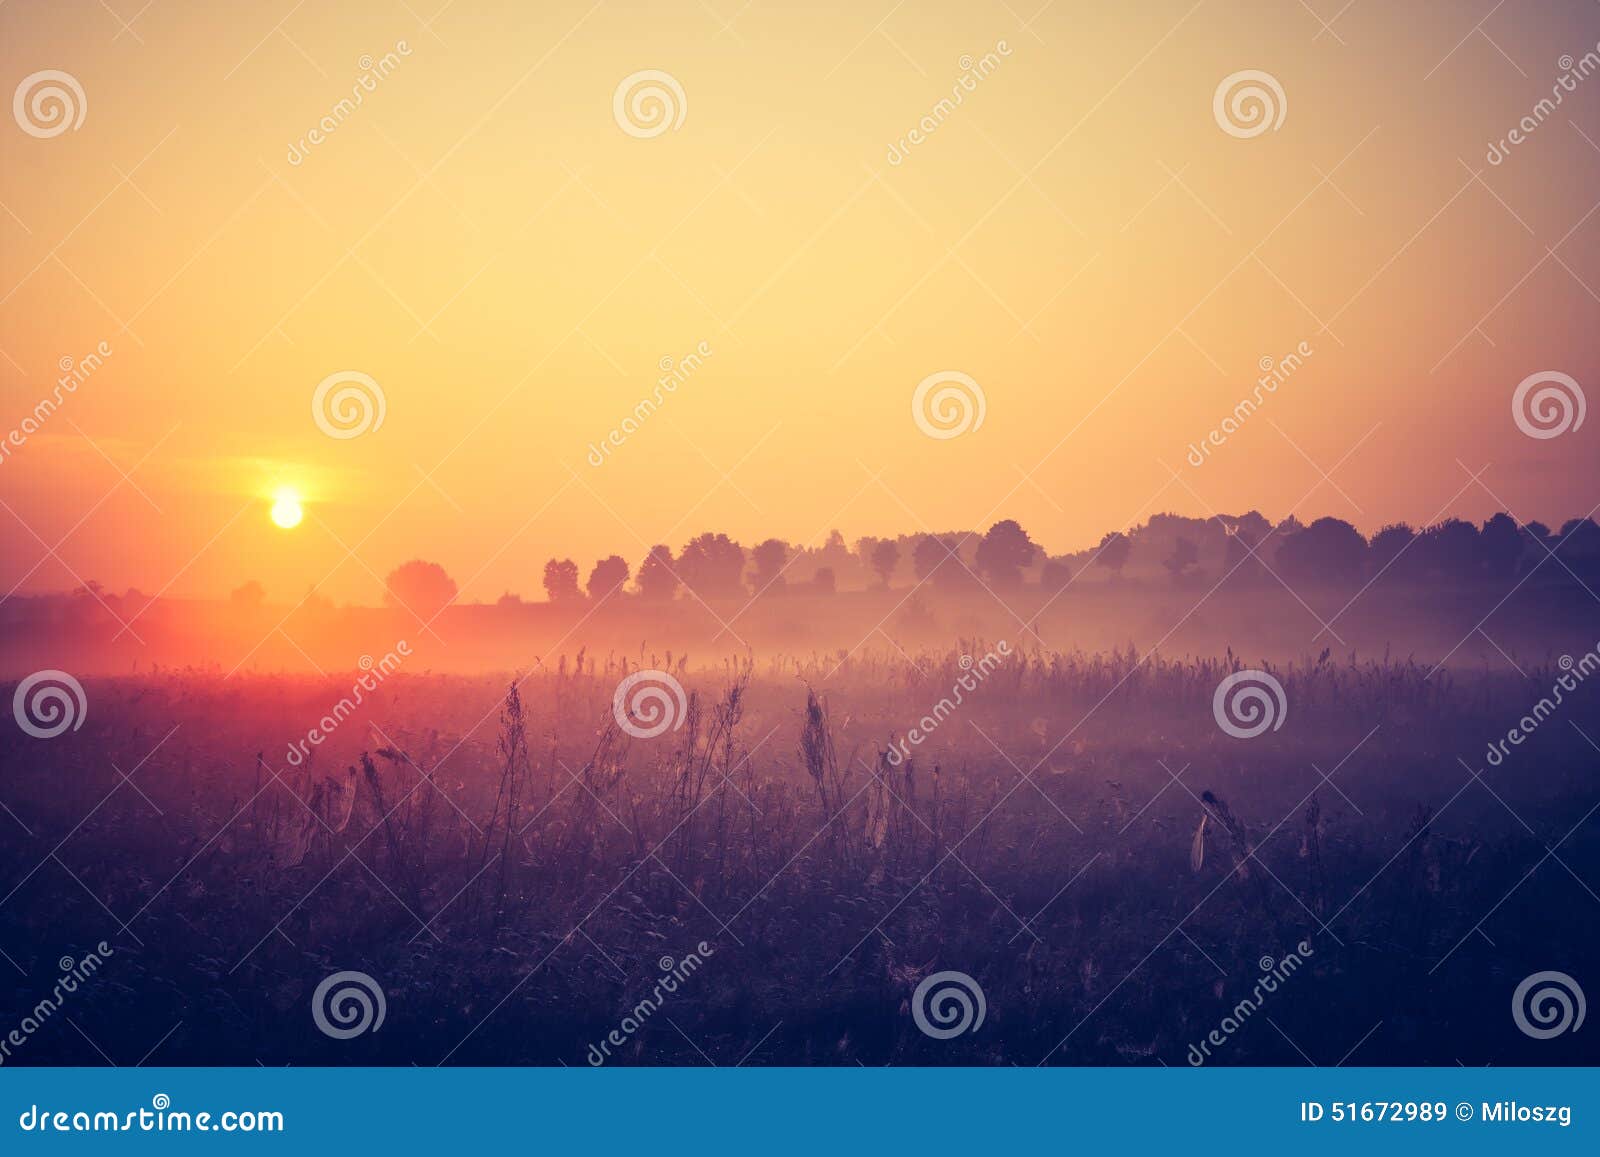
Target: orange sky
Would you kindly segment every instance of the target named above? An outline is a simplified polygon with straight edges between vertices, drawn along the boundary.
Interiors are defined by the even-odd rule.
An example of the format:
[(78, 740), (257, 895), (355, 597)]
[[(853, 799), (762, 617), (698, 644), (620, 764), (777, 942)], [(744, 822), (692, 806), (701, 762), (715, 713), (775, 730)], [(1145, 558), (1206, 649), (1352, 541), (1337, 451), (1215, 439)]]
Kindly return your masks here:
[[(714, 527), (746, 542), (977, 526), (1014, 516), (1051, 550), (1075, 549), (1161, 510), (1345, 516), (1359, 526), (1511, 511), (1557, 523), (1595, 506), (1600, 417), (1549, 440), (1524, 437), (1512, 419), (1512, 391), (1529, 374), (1556, 369), (1595, 395), (1600, 304), (1600, 76), (1587, 76), (1496, 165), (1485, 156), (1600, 39), (1600, 8), (1579, 0), (1489, 11), (1491, 4), (1269, 3), (1022, 4), (510, 3), (375, 0), (337, 5), (160, 3), (12, 0), (0, 9), (6, 92), (43, 69), (68, 72), (83, 90), (83, 124), (55, 135), (0, 121), (0, 430), (0, 592), (60, 590), (86, 579), (172, 595), (216, 597), (251, 577), (290, 601), (314, 584), (338, 601), (376, 601), (381, 574), (413, 555), (442, 562), (473, 600), (536, 591), (547, 556), (627, 555)], [(1219, 82), (1244, 68), (1270, 72), (1285, 93), (1282, 124), (1252, 137), (1224, 132), (1212, 109)], [(983, 424), (955, 438), (929, 438), (911, 415), (918, 383), (949, 370), (970, 376), (984, 395)], [(317, 384), (344, 370), (368, 375), (384, 397), (383, 424), (351, 439), (326, 436), (311, 415)], [(623, 131), (612, 100), (624, 77), (653, 68), (682, 86), (681, 124), (653, 136)], [(1252, 391), (1260, 363), (1304, 344), (1304, 364), (1197, 468), (1185, 456)], [(710, 354), (598, 467), (590, 451), (701, 342)], [(60, 372), (102, 346), (112, 352), (30, 432), (18, 434)], [(308, 517), (286, 532), (267, 517), (275, 485), (298, 490)], [(364, 74), (393, 53), (354, 109), (337, 110)], [(934, 130), (890, 156), (925, 116)]]

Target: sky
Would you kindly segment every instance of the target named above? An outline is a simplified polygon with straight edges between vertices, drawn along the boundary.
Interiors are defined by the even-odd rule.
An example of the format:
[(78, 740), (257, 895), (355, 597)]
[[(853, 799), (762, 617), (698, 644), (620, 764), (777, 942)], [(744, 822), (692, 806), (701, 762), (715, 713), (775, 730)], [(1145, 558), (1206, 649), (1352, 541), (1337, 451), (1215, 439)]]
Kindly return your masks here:
[[(316, 589), (339, 602), (377, 602), (386, 571), (414, 556), (442, 563), (470, 600), (537, 594), (546, 558), (643, 554), (713, 528), (748, 544), (979, 527), (1015, 517), (1050, 551), (1078, 550), (1160, 511), (1344, 517), (1362, 529), (1510, 511), (1557, 525), (1600, 503), (1600, 418), (1530, 437), (1513, 405), (1520, 382), (1545, 374), (1573, 405), (1600, 375), (1600, 138), (1599, 7), (1593, 3), (1166, 2), (672, 3), (399, 0), (221, 5), (185, 0), (11, 0), (0, 7), (0, 60), (12, 111), (0, 127), (0, 594), (65, 590), (88, 580), (175, 597), (214, 598), (253, 578), (278, 602)], [(1272, 109), (1254, 120), (1226, 96), (1253, 83)], [(54, 118), (28, 94), (54, 85), (72, 108)], [(304, 510), (293, 530), (269, 517), (286, 490)], [(1294, 353), (1272, 390), (1256, 383)], [(1224, 431), (1244, 397), (1259, 404)]]

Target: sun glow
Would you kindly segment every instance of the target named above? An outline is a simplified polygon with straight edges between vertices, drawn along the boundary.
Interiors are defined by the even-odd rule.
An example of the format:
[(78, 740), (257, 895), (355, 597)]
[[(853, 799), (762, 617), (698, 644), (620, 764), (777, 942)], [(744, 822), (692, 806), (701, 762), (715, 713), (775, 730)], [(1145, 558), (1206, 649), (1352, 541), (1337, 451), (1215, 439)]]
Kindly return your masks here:
[(283, 490), (276, 494), (270, 514), (274, 524), (283, 529), (290, 529), (299, 525), (303, 517), (303, 509), (298, 494), (291, 490)]

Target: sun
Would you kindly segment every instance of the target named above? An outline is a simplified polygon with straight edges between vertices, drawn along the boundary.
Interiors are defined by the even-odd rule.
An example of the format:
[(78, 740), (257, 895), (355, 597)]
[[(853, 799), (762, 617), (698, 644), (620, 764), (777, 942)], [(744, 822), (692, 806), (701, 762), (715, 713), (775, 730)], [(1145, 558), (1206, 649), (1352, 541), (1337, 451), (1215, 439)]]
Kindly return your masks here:
[(277, 492), (270, 514), (272, 520), (279, 528), (290, 529), (299, 525), (303, 517), (303, 509), (298, 495), (293, 490), (285, 490)]

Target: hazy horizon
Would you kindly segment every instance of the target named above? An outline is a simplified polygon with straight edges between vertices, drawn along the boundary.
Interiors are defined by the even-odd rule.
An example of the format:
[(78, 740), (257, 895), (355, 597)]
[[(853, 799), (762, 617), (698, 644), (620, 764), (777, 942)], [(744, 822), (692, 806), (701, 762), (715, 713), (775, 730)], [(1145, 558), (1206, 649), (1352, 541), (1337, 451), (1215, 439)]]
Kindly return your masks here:
[[(1020, 521), (1055, 554), (1161, 511), (1337, 515), (1362, 529), (1510, 512), (1555, 523), (1592, 509), (1593, 421), (1555, 437), (1522, 437), (1512, 411), (1518, 384), (1542, 374), (1592, 384), (1599, 161), (1593, 8), (1576, 2), (1467, 21), (1455, 5), (1357, 6), (1320, 18), (1302, 5), (1157, 3), (1115, 13), (939, 3), (870, 14), (847, 5), (677, 14), (649, 5), (455, 3), (426, 20), (386, 1), (243, 15), (192, 2), (155, 4), (121, 26), (105, 8), (14, 2), (0, 9), (0, 56), (26, 126), (0, 135), (0, 391), (1, 591), (69, 590), (84, 580), (184, 597), (220, 597), (244, 581), (358, 601), (400, 560), (438, 559), (481, 601), (527, 584), (547, 557), (629, 557), (713, 527), (744, 543)], [(67, 126), (27, 103), (53, 69), (72, 77)], [(269, 515), (281, 492), (292, 492), (304, 519), (285, 531)], [(1254, 84), (1270, 125), (1225, 101)], [(522, 38), (541, 47), (526, 57), (495, 50)]]

